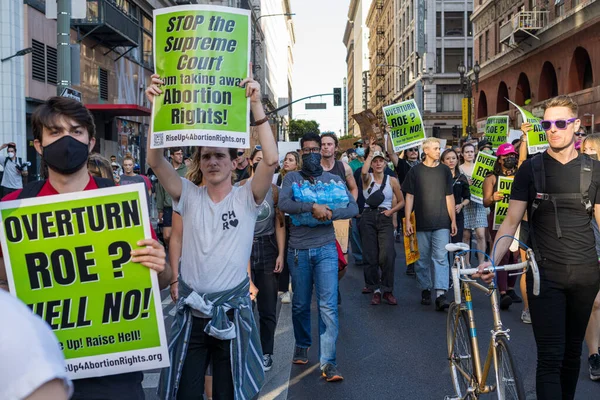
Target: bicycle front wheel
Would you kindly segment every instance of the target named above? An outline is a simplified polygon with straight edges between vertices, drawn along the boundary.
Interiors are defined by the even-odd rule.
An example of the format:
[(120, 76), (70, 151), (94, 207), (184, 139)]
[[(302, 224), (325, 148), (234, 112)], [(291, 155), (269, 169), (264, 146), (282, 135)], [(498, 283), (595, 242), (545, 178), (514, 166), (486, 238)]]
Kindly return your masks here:
[(448, 356), (452, 382), (457, 396), (462, 399), (468, 399), (472, 396), (467, 395), (474, 381), (473, 366), (473, 355), (469, 333), (468, 321), (466, 311), (462, 310), (460, 305), (454, 302), (449, 306), (447, 321), (447, 334)]
[(525, 400), (525, 393), (522, 381), (520, 375), (509, 347), (507, 338), (503, 337), (498, 337), (496, 340), (496, 352), (498, 365), (497, 378), (497, 392), (499, 400)]

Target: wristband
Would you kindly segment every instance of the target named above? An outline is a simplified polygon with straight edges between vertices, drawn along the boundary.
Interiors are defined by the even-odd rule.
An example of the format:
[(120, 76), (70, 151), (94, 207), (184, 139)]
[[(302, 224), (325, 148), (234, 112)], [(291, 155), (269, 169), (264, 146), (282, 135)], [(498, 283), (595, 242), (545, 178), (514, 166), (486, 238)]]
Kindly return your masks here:
[(266, 122), (268, 122), (269, 118), (270, 117), (266, 116), (265, 117), (261, 119), (254, 122), (251, 126), (257, 126), (261, 125)]
[(176, 280), (172, 282), (168, 285), (171, 286), (176, 283), (178, 283), (178, 280)]

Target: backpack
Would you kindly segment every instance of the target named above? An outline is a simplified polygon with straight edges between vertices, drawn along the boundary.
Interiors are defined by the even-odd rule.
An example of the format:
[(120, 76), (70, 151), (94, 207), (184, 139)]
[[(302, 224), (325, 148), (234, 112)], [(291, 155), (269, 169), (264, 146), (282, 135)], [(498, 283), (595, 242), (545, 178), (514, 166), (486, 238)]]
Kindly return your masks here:
[[(30, 183), (24, 186), (17, 199), (33, 198), (37, 196), (46, 182), (46, 180), (38, 180)], [(115, 186), (114, 181), (105, 178), (93, 177), (99, 189), (104, 188), (111, 187)]]
[[(16, 165), (21, 166), (22, 164), (22, 159), (19, 157), (17, 157), (17, 161)], [(7, 164), (10, 159), (11, 158), (6, 157), (4, 163), (4, 169), (5, 169)]]
[(591, 220), (593, 209), (593, 199), (590, 199), (589, 190), (592, 181), (593, 169), (593, 161), (589, 156), (582, 154), (580, 174), (580, 191), (576, 193), (546, 193), (545, 174), (543, 159), (543, 152), (531, 158), (531, 163), (532, 173), (534, 180), (534, 189), (536, 193), (534, 200), (530, 204), (528, 215), (531, 242), (535, 252), (539, 254), (535, 241), (533, 230), (533, 219), (535, 212), (543, 201), (550, 201), (553, 205), (555, 214), (556, 230), (558, 238), (562, 238), (562, 233), (558, 219), (558, 210), (556, 200), (579, 200), (586, 210)]

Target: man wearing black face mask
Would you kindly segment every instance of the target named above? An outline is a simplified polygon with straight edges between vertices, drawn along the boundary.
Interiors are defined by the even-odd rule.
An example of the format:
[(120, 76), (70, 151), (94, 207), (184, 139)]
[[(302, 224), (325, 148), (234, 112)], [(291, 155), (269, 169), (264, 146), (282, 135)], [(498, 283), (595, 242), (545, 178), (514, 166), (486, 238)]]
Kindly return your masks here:
[(285, 176), (279, 198), (279, 206), (280, 210), (291, 215), (293, 222), (295, 216), (305, 213), (312, 213), (313, 218), (323, 223), (313, 227), (306, 225), (291, 225), (290, 230), (289, 246), (287, 255), (290, 268), (294, 295), (293, 299), (292, 314), (296, 345), (293, 360), (294, 364), (308, 364), (308, 348), (312, 345), (311, 336), (310, 315), (313, 283), (315, 287), (320, 311), (320, 365), (322, 374), (328, 382), (343, 380), (342, 375), (337, 371), (336, 356), (336, 343), (339, 329), (337, 296), (338, 290), (338, 255), (336, 250), (334, 229), (330, 221), (351, 218), (359, 212), (352, 193), (345, 189), (349, 201), (347, 207), (331, 210), (329, 206), (310, 202), (301, 202), (293, 195), (293, 187), (301, 185), (306, 181), (309, 189), (318, 182), (327, 183), (331, 181), (342, 182), (340, 177), (328, 172), (324, 172), (321, 163), (321, 137), (315, 133), (308, 133), (301, 138), (302, 158), (302, 170), (298, 172), (290, 172)]
[[(78, 101), (62, 97), (52, 97), (36, 109), (32, 116), (32, 122), (35, 148), (48, 167), (48, 179), (44, 181), (36, 181), (4, 197), (4, 201), (92, 190), (113, 185), (112, 180), (95, 179), (90, 176), (87, 167), (88, 156), (96, 141), (93, 118), (89, 111)], [(143, 377), (142, 371), (94, 378), (74, 380), (74, 393), (72, 399), (81, 400), (98, 399), (131, 400), (144, 399), (144, 392), (141, 384)], [(171, 269), (166, 263), (164, 247), (157, 242), (156, 236), (152, 230), (153, 239), (140, 240), (137, 244), (143, 248), (135, 251), (131, 260), (157, 271), (160, 288), (165, 288), (171, 280)], [(4, 262), (0, 257), (0, 289), (8, 290)]]

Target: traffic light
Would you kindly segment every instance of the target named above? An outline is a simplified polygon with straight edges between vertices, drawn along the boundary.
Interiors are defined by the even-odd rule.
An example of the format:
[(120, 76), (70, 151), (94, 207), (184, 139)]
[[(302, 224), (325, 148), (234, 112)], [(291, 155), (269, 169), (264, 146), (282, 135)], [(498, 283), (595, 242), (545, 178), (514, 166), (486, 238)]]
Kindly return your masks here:
[(459, 137), (458, 132), (458, 128), (455, 124), (452, 128), (452, 136), (456, 138), (457, 137)]
[(334, 99), (334, 106), (340, 106), (342, 105), (341, 94), (341, 88), (335, 88), (333, 89)]

